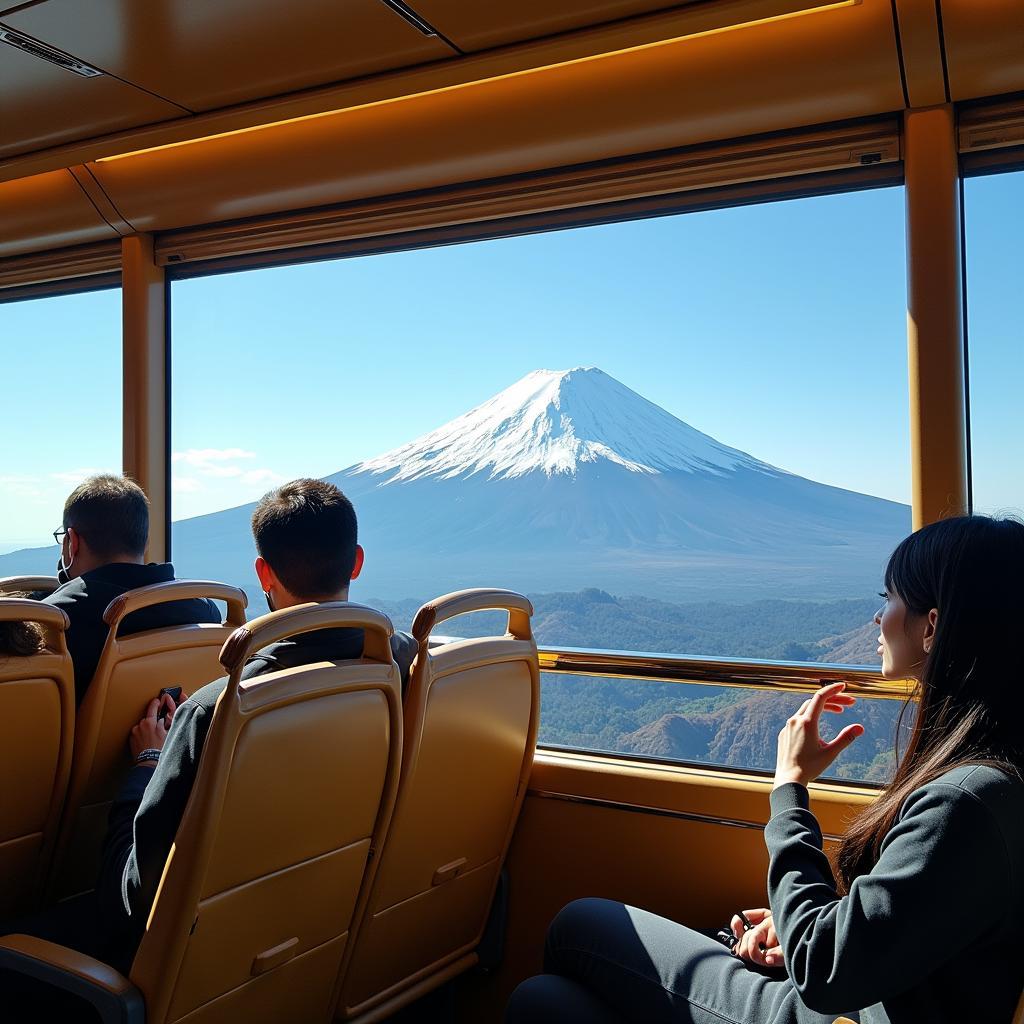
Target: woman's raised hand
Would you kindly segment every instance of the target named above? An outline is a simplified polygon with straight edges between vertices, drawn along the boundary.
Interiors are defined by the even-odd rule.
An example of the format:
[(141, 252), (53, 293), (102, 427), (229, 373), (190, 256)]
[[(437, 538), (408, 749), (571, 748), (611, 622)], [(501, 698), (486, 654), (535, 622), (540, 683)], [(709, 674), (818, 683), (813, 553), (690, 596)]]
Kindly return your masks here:
[(732, 917), (730, 926), (737, 941), (732, 953), (759, 966), (778, 967), (783, 965), (783, 955), (775, 929), (771, 912), (768, 908), (747, 909)]
[(840, 713), (855, 703), (855, 698), (844, 693), (845, 683), (837, 682), (821, 688), (801, 705), (800, 709), (786, 722), (778, 737), (777, 760), (774, 784), (775, 788), (794, 781), (806, 786), (823, 772), (841, 752), (865, 731), (860, 723), (847, 725), (833, 740), (826, 742), (821, 739), (819, 729), (822, 711)]

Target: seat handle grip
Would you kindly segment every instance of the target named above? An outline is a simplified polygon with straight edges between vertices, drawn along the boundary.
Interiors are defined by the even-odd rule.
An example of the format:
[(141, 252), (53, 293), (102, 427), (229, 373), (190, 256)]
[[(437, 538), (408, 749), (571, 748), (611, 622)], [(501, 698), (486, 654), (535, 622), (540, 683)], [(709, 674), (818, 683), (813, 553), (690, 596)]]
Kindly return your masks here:
[(35, 622), (63, 633), (69, 627), (69, 618), (63, 609), (37, 601), (25, 598), (4, 598), (0, 604), (0, 621), (24, 621)]
[(437, 886), (453, 879), (459, 875), (467, 863), (467, 857), (462, 857), (443, 866), (438, 868), (435, 872), (432, 879), (432, 886)]
[(533, 613), (532, 603), (524, 596), (508, 590), (479, 588), (460, 591), (442, 596), (422, 606), (416, 614), (412, 628), (413, 636), (421, 646), (426, 645), (432, 630), (443, 621), (470, 612), (489, 610), (505, 611), (509, 613), (508, 631), (518, 639), (532, 641), (530, 618)]
[(12, 576), (0, 578), (0, 594), (12, 592), (42, 593), (47, 596), (55, 591), (60, 584), (56, 576)]
[(220, 661), (225, 670), (233, 674), (258, 650), (284, 639), (303, 633), (328, 628), (360, 628), (364, 630), (364, 656), (389, 665), (393, 660), (390, 644), (394, 629), (390, 619), (379, 611), (352, 602), (323, 602), (297, 605), (266, 614), (235, 630), (221, 648)]
[(227, 623), (238, 627), (245, 622), (246, 594), (238, 588), (213, 581), (173, 580), (167, 582), (152, 584), (127, 591), (111, 600), (104, 611), (103, 620), (109, 627), (115, 627), (126, 616), (135, 611), (161, 603), (182, 600), (200, 599), (221, 600), (227, 604)]
[(251, 976), (255, 977), (266, 973), (284, 964), (296, 955), (299, 940), (298, 937), (293, 937), (257, 955), (252, 962), (251, 971)]

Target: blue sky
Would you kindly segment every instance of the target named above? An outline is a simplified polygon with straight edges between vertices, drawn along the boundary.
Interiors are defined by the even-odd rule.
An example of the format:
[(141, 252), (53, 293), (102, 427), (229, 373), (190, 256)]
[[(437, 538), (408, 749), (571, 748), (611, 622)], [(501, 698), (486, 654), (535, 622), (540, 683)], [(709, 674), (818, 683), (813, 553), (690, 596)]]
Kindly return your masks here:
[[(533, 369), (596, 365), (692, 425), (769, 462), (817, 480), (904, 501), (910, 492), (905, 323), (905, 267), (902, 189), (888, 189), (326, 263), (248, 272), (173, 285), (173, 426), (175, 519), (252, 500), (280, 479), (326, 474), (410, 440), (472, 407)], [(0, 306), (7, 370), (35, 424), (0, 468), (0, 548), (43, 542), (59, 520), (62, 498), (78, 477), (120, 464), (119, 295), (108, 292)], [(968, 182), (972, 373), (979, 506), (1024, 506), (1020, 464), (1024, 415), (1018, 409), (1024, 370), (1021, 339), (1018, 241), (1024, 228), (1024, 175)]]

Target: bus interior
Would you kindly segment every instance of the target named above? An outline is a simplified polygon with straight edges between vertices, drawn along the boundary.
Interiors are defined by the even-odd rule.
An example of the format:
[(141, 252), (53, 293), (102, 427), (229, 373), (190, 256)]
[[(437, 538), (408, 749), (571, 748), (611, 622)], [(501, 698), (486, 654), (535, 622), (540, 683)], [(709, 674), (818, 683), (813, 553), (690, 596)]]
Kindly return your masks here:
[[(0, 337), (8, 410), (0, 493), (0, 590), (38, 596), (54, 589), (51, 531), (69, 488), (99, 468), (130, 475), (150, 499), (149, 562), (174, 561), (180, 582), (111, 603), (103, 661), (78, 712), (61, 614), (26, 596), (0, 598), (0, 621), (37, 620), (47, 633), (44, 652), (0, 662), (0, 764), (8, 781), (0, 811), (0, 920), (89, 889), (129, 730), (154, 689), (230, 677), (214, 739), (129, 974), (69, 950), (7, 937), (0, 947), (90, 1004), (97, 1020), (133, 1023), (500, 1021), (511, 990), (540, 969), (546, 928), (561, 906), (581, 896), (608, 896), (708, 930), (764, 900), (766, 822), (775, 734), (791, 708), (824, 683), (841, 679), (860, 700), (872, 745), (811, 789), (826, 840), (874, 798), (892, 765), (892, 740), (912, 683), (881, 679), (870, 621), (884, 559), (904, 533), (954, 512), (1024, 508), (1020, 264), (1024, 203), (1024, 4), (1017, 0), (303, 0), (0, 0)], [(350, 606), (261, 614), (247, 528), (254, 501), (270, 487), (296, 476), (330, 477), (354, 500), (368, 561)], [(347, 623), (367, 631), (361, 661), (277, 673), (255, 688), (239, 678), (246, 657), (284, 635)], [(221, 602), (223, 623), (118, 636), (125, 614), (182, 595)], [(404, 703), (386, 643), (393, 627), (412, 633), (419, 651)]]

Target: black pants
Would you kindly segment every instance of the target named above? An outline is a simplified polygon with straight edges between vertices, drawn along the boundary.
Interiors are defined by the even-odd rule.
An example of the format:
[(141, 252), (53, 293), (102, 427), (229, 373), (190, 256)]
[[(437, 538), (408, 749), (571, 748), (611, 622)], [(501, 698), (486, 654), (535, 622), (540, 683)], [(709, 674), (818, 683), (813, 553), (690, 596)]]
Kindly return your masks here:
[(629, 1020), (649, 1024), (832, 1024), (838, 1014), (824, 1015), (807, 1009), (784, 973), (752, 970), (714, 939), (650, 913), (607, 900), (583, 899), (570, 904), (559, 913), (549, 929), (545, 958), (545, 974), (522, 983), (513, 994), (506, 1013), (507, 1024), (620, 1024)]

